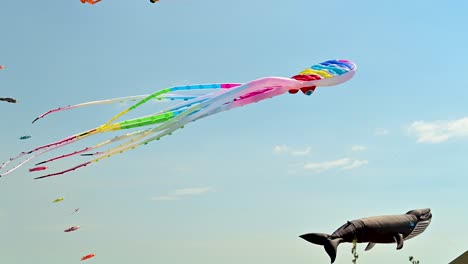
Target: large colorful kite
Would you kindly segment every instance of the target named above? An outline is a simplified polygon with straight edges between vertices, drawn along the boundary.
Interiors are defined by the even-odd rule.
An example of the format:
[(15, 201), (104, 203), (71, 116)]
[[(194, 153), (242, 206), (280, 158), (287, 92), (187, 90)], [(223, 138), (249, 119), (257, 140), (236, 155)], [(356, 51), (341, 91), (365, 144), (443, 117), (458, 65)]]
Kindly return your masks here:
[[(217, 113), (246, 105), (283, 94), (287, 92), (294, 94), (300, 91), (307, 95), (311, 95), (318, 86), (331, 86), (340, 84), (351, 79), (357, 70), (356, 64), (346, 60), (330, 60), (312, 66), (290, 78), (280, 77), (265, 77), (245, 83), (226, 83), (180, 86), (163, 89), (149, 95), (144, 95), (90, 102), (63, 107), (48, 111), (36, 118), (32, 123), (52, 113), (91, 105), (117, 103), (119, 102), (141, 100), (113, 117), (101, 126), (85, 131), (55, 142), (41, 146), (26, 152), (21, 152), (18, 156), (11, 158), (0, 166), (0, 170), (11, 162), (21, 157), (30, 155), (27, 159), (0, 175), (4, 176), (18, 168), (30, 160), (50, 151), (97, 134), (149, 126), (155, 126), (150, 128), (121, 135), (95, 145), (37, 163), (36, 166), (79, 154), (83, 156), (93, 156), (93, 159), (63, 171), (35, 178), (39, 179), (63, 174), (137, 147), (171, 134), (189, 123)], [(180, 100), (180, 103), (151, 115), (118, 122), (114, 122), (119, 118), (153, 99), (160, 100)], [(126, 139), (129, 141), (104, 151), (83, 154), (83, 153), (93, 151), (106, 145)]]
[(331, 235), (320, 233), (310, 233), (299, 236), (309, 242), (320, 245), (323, 245), (330, 258), (332, 263), (336, 260), (337, 248), (340, 243), (347, 242), (368, 243), (366, 251), (371, 249), (378, 243), (397, 243), (397, 250), (402, 249), (404, 241), (423, 233), (430, 223), (432, 218), (431, 210), (428, 208), (426, 209), (420, 209), (412, 210), (402, 215), (392, 215), (371, 217), (350, 221), (340, 227)]

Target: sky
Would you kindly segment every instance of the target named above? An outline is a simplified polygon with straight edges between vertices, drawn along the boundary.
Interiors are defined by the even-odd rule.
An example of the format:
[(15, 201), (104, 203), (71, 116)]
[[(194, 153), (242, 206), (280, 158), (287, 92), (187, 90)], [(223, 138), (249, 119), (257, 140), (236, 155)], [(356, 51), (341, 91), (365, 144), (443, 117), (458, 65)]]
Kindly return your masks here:
[[(299, 235), (313, 232), (329, 234), (348, 220), (377, 215), (402, 214), (416, 208), (432, 208), (433, 221), (424, 233), (410, 240), (397, 252), (395, 244), (379, 245), (364, 253), (365, 244), (358, 244), (359, 264), (409, 263), (408, 257), (413, 256), (424, 264), (448, 263), (467, 250), (468, 241), (467, 178), (468, 121), (467, 36), (466, 31), (468, 2), (459, 0), (444, 4), (439, 1), (315, 1), (305, 0), (271, 1), (162, 0), (154, 5), (146, 0), (103, 0), (95, 5), (82, 4), (79, 0), (51, 0), (47, 1), (1, 1), (0, 64), (8, 67), (0, 72), (0, 97), (13, 97), (20, 101), (16, 104), (1, 102), (0, 163), (19, 153), (101, 124), (129, 105), (92, 106), (55, 114), (32, 125), (31, 121), (40, 114), (56, 107), (97, 100), (150, 93), (175, 85), (226, 82), (246, 82), (266, 76), (289, 77), (314, 64), (331, 59), (347, 59), (356, 63), (358, 70), (353, 79), (338, 86), (318, 88), (312, 96), (287, 94), (209, 117), (190, 124), (166, 138), (62, 176), (40, 180), (32, 180), (42, 172), (28, 173), (34, 162), (0, 179), (0, 255), (3, 263), (25, 264), (30, 263), (78, 263), (83, 255), (96, 253), (89, 263), (247, 264), (330, 263), (324, 248), (302, 240)], [(108, 133), (43, 156), (54, 157), (118, 135)], [(340, 244), (336, 264), (351, 263), (351, 244)], [(51, 172), (67, 168), (83, 161), (83, 156), (51, 164)], [(155, 111), (161, 106), (152, 102), (134, 116), (142, 116)], [(79, 224), (82, 229), (66, 234), (62, 230)], [(58, 197), (66, 197), (61, 203), (50, 203)], [(22, 135), (32, 135), (29, 140), (17, 140)]]

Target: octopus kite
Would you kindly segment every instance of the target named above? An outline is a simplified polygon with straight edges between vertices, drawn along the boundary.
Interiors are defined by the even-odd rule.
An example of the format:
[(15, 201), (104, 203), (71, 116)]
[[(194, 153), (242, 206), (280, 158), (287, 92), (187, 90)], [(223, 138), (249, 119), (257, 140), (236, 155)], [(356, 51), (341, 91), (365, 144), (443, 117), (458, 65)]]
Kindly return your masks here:
[[(37, 163), (36, 166), (80, 154), (84, 156), (92, 156), (92, 159), (62, 171), (34, 178), (40, 179), (63, 174), (99, 161), (160, 139), (165, 136), (170, 135), (175, 131), (182, 128), (188, 123), (222, 112), (277, 96), (288, 92), (294, 94), (300, 91), (306, 95), (311, 95), (317, 87), (338, 85), (351, 79), (357, 70), (356, 64), (346, 60), (330, 60), (312, 66), (290, 78), (282, 77), (267, 77), (258, 79), (245, 83), (223, 83), (180, 86), (163, 89), (151, 94), (89, 102), (55, 109), (46, 112), (35, 119), (33, 123), (52, 113), (92, 105), (117, 103), (127, 101), (139, 101), (117, 114), (100, 126), (36, 148), (26, 152), (22, 152), (15, 157), (11, 158), (0, 166), (0, 170), (13, 161), (24, 156), (30, 156), (16, 166), (4, 172), (0, 176), (7, 175), (32, 159), (48, 152), (98, 134), (143, 127), (153, 126), (149, 128), (120, 135), (95, 145), (91, 146)], [(119, 118), (136, 109), (151, 100), (173, 100), (181, 102), (151, 115), (118, 122), (114, 122)], [(94, 150), (125, 139), (128, 141), (103, 151)]]

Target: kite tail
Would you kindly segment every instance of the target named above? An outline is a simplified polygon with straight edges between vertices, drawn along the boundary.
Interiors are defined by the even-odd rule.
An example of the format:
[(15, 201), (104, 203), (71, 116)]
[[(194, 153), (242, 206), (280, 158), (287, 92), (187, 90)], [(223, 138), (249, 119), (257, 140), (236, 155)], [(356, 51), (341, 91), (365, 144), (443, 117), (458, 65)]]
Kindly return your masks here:
[[(78, 165), (69, 169), (59, 172), (46, 175), (39, 177), (33, 179), (41, 179), (61, 175), (75, 170), (86, 166), (90, 164), (112, 156), (135, 148), (140, 145), (146, 144), (154, 140), (158, 140), (162, 137), (167, 135), (171, 135), (173, 131), (183, 127), (187, 122), (193, 121), (193, 119), (183, 119), (188, 115), (200, 109), (200, 105), (196, 105), (198, 106), (193, 106), (182, 114), (165, 123), (164, 125), (151, 129), (131, 134), (130, 133), (129, 137), (134, 137), (126, 143), (122, 144), (118, 147), (112, 148), (104, 152), (96, 153), (97, 154), (102, 154), (102, 156), (96, 158), (90, 161)], [(157, 135), (144, 140), (144, 138), (152, 134), (161, 130), (165, 130)], [(170, 125), (175, 123), (175, 125), (169, 128), (169, 124)], [(136, 142), (140, 139), (144, 141)]]
[(307, 234), (301, 235), (300, 237), (309, 242), (315, 244), (319, 245), (323, 245), (325, 249), (331, 260), (331, 263), (334, 263), (337, 253), (337, 249), (338, 245), (342, 242), (341, 238), (330, 239), (330, 235), (321, 233), (309, 233)]
[[(194, 121), (212, 114), (216, 113), (215, 109), (220, 107), (228, 101), (232, 100), (238, 96), (238, 92), (232, 91), (232, 94), (225, 93), (224, 95), (227, 100), (223, 100), (211, 98), (198, 104), (191, 106), (180, 114), (169, 120), (162, 125), (146, 132), (117, 147), (110, 149), (105, 152), (97, 153), (103, 155), (91, 161), (92, 162), (97, 162), (101, 160), (112, 156), (135, 148), (141, 145), (145, 145), (155, 140), (158, 140), (165, 136), (170, 135), (176, 130), (184, 127), (185, 124)], [(162, 132), (154, 136), (144, 139), (146, 137), (153, 133), (160, 131)], [(225, 88), (233, 88), (241, 85), (236, 85), (227, 87)], [(246, 85), (244, 86), (247, 88), (250, 86)], [(138, 143), (137, 141), (141, 139)]]
[(92, 149), (92, 147), (85, 147), (87, 148), (70, 153), (66, 154), (56, 157), (40, 162), (35, 164), (35, 166), (41, 165), (47, 163), (60, 159), (73, 156), (77, 154), (82, 153), (88, 151)]
[(72, 106), (68, 106), (66, 107), (61, 107), (54, 109), (48, 111), (35, 118), (32, 122), (34, 124), (37, 120), (41, 119), (47, 115), (52, 113), (62, 111), (72, 109), (76, 107)]
[[(133, 135), (137, 138), (130, 140), (130, 141), (126, 143), (121, 145), (121, 146), (110, 149), (108, 151), (104, 152), (94, 153), (97, 154), (101, 154), (104, 156), (99, 157), (87, 162), (78, 165), (66, 170), (55, 173), (50, 174), (34, 178), (35, 179), (41, 179), (60, 175), (65, 174), (67, 173), (86, 166), (90, 164), (112, 156), (116, 154), (125, 152), (127, 150), (134, 149), (135, 147), (145, 143), (138, 143), (130, 144), (134, 142), (139, 138), (148, 136), (148, 135), (152, 133), (147, 132), (146, 133), (142, 133), (142, 135), (136, 136), (138, 135)], [(159, 135), (158, 140), (160, 136)]]
[[(111, 139), (97, 144), (91, 147), (87, 147), (83, 149), (66, 154), (43, 161), (36, 164), (35, 163), (36, 166), (50, 162), (60, 159), (69, 157), (88, 151), (99, 148), (126, 138), (132, 137), (143, 133), (148, 130), (141, 130), (135, 132), (124, 134), (126, 135), (117, 136)], [(80, 154), (83, 156), (90, 156), (87, 154)]]
[(52, 143), (41, 146), (27, 152), (22, 152), (15, 157), (11, 158), (0, 166), (0, 169), (4, 168), (7, 164), (23, 156), (32, 154), (39, 151), (44, 149), (44, 151), (33, 155), (22, 162), (13, 168), (2, 174), (0, 176), (3, 176), (8, 174), (19, 168), (26, 163), (34, 158), (54, 149), (73, 143), (84, 138), (100, 132), (99, 128), (89, 130), (85, 132), (78, 134), (72, 136)]
[(35, 179), (40, 179), (50, 177), (56, 176), (67, 173), (68, 172), (73, 171), (79, 168), (86, 166), (92, 162), (85, 162), (87, 163), (83, 163), (69, 169), (59, 172), (46, 175), (34, 178)]
[[(58, 112), (69, 110), (76, 108), (94, 105), (108, 104), (117, 103), (121, 103), (127, 101), (131, 101), (140, 100), (147, 97), (149, 95), (138, 95), (136, 96), (131, 96), (118, 98), (108, 99), (96, 101), (87, 102), (74, 105), (70, 105), (65, 107), (61, 107), (54, 109), (48, 111), (42, 114), (35, 119), (34, 119), (32, 123), (34, 123), (38, 120), (43, 118), (48, 115), (53, 113)], [(181, 97), (180, 99), (186, 99), (182, 97)]]

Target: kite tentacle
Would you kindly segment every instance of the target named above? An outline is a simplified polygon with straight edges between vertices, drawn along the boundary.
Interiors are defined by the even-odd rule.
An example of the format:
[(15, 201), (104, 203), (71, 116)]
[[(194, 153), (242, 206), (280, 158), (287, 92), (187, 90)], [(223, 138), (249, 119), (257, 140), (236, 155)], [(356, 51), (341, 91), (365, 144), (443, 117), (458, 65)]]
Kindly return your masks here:
[(120, 117), (133, 110), (137, 108), (148, 101), (162, 95), (175, 91), (197, 90), (218, 89), (228, 89), (239, 86), (242, 84), (234, 83), (224, 83), (220, 84), (203, 84), (197, 85), (179, 86), (168, 88), (162, 89), (150, 95), (128, 108), (122, 111), (113, 117), (104, 124), (108, 125)]
[[(169, 135), (174, 131), (182, 127), (188, 123), (207, 116), (208, 113), (225, 104), (232, 102), (238, 97), (244, 95), (243, 99), (248, 98), (247, 94), (254, 92), (259, 86), (264, 87), (269, 85), (278, 88), (279, 92), (283, 93), (288, 89), (286, 88), (280, 89), (277, 87), (288, 87), (292, 85), (297, 85), (297, 81), (286, 78), (263, 78), (237, 87), (228, 91), (224, 91), (216, 97), (211, 98), (201, 103), (190, 107), (182, 113), (170, 120), (168, 119), (160, 126), (150, 130), (132, 139), (128, 142), (104, 152), (100, 152), (100, 157), (97, 158), (90, 161), (85, 165), (76, 167), (52, 175), (55, 176), (63, 174), (72, 171), (76, 169), (112, 156), (135, 148), (140, 145), (146, 144), (152, 141), (157, 140), (164, 136)], [(137, 143), (136, 141), (144, 138), (154, 132), (163, 130), (164, 129), (168, 129), (159, 134)], [(139, 121), (131, 124), (132, 127), (141, 126), (141, 122), (146, 122), (139, 119)], [(113, 125), (121, 125), (117, 123)], [(256, 94), (249, 96), (255, 96)], [(103, 128), (106, 130), (109, 128)]]

